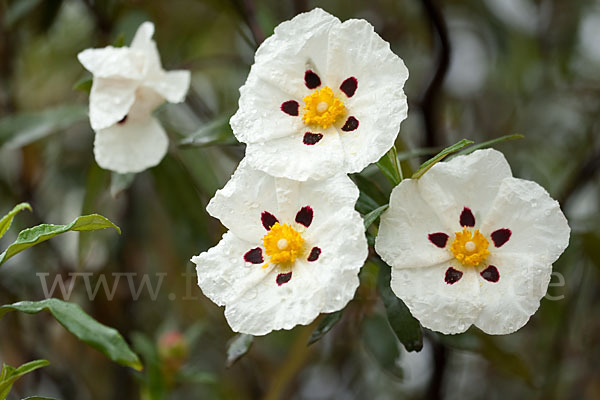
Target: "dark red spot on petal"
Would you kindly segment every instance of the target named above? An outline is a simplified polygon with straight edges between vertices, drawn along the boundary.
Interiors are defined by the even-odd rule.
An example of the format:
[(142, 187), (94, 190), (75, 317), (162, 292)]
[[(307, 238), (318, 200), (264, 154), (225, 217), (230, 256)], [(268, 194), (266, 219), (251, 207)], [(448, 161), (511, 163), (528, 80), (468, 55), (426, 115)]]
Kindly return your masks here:
[(319, 77), (316, 73), (311, 70), (306, 70), (304, 78), (306, 87), (309, 89), (314, 89), (321, 85), (321, 81)]
[(320, 141), (324, 135), (317, 133), (306, 132), (303, 138), (303, 143), (307, 145), (313, 145)]
[(117, 122), (119, 124), (123, 124), (127, 121), (128, 117), (128, 115), (125, 115), (122, 119)]
[(347, 120), (344, 125), (341, 129), (346, 132), (353, 131), (357, 129), (359, 125), (359, 121), (353, 116), (350, 116)]
[(500, 247), (507, 242), (510, 238), (512, 233), (510, 229), (503, 228), (495, 231), (491, 234), (491, 237), (494, 243), (495, 247), (499, 248)]
[(305, 206), (300, 209), (296, 215), (295, 219), (295, 223), (296, 222), (305, 226), (305, 227), (309, 227), (311, 225), (313, 218), (313, 209), (309, 206)]
[(484, 270), (479, 274), (486, 280), (493, 283), (498, 282), (500, 276), (498, 270), (494, 265), (490, 265)]
[(280, 286), (290, 281), (290, 280), (292, 276), (292, 272), (287, 272), (289, 273), (281, 273), (277, 275), (276, 279), (276, 283)]
[(261, 213), (261, 221), (263, 226), (266, 230), (270, 230), (273, 225), (278, 222), (278, 219), (272, 214), (266, 211), (265, 211)]
[(298, 102), (294, 100), (290, 100), (281, 104), (281, 110), (285, 113), (292, 116), (298, 116), (298, 112), (299, 106)]
[(309, 257), (306, 259), (311, 262), (316, 261), (319, 257), (321, 253), (321, 249), (318, 247), (313, 247), (311, 250)]
[(475, 226), (475, 218), (472, 212), (468, 207), (464, 207), (461, 213), (460, 218), (460, 225), (464, 227), (464, 226), (473, 227)]
[(428, 235), (429, 240), (436, 246), (440, 248), (444, 248), (446, 245), (449, 237), (447, 234), (440, 232), (436, 232), (438, 233), (432, 233)]
[(457, 270), (451, 267), (446, 271), (445, 276), (445, 282), (448, 284), (453, 284), (460, 280), (463, 274), (463, 272)]
[(252, 249), (245, 253), (244, 258), (245, 261), (251, 263), (256, 264), (260, 264), (264, 262), (264, 260), (262, 254), (262, 249), (258, 247), (253, 249)]
[(350, 77), (343, 81), (343, 82), (340, 86), (340, 90), (345, 93), (347, 97), (352, 97), (355, 93), (357, 89), (358, 82), (356, 78), (354, 77)]

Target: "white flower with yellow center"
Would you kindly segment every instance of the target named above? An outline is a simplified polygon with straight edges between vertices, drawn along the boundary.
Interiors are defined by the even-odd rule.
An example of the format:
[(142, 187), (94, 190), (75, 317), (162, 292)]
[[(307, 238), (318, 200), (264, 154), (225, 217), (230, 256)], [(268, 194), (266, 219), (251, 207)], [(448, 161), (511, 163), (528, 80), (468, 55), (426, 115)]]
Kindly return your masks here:
[(183, 102), (190, 84), (190, 71), (179, 70), (167, 72), (163, 70), (156, 44), (152, 39), (154, 31), (154, 24), (145, 21), (138, 29), (130, 47), (117, 48), (110, 46), (99, 49), (86, 49), (78, 54), (78, 59), (94, 76), (90, 97), (90, 121), (92, 128), (96, 133), (94, 147), (95, 159), (101, 167), (121, 173), (139, 172), (160, 163), (168, 148), (168, 138), (162, 126), (152, 115), (152, 111), (166, 100), (172, 103)]
[(375, 249), (392, 268), (392, 289), (406, 304), (414, 316), (427, 328), (448, 334), (462, 333), (474, 324), (488, 334), (508, 334), (521, 328), (537, 310), (551, 278), (552, 266), (568, 245), (570, 229), (558, 203), (537, 183), (512, 177), (510, 167), (501, 152), (490, 149), (476, 151), (469, 155), (456, 157), (450, 161), (436, 164), (418, 180), (406, 179), (392, 191), (389, 208), (382, 216)]
[(368, 254), (368, 247), (364, 232), (363, 220), (353, 208), (360, 192), (347, 176), (340, 174), (322, 181), (302, 182), (273, 177), (248, 167), (244, 160), (225, 187), (218, 191), (207, 207), (209, 213), (220, 220), (229, 229), (218, 245), (191, 259), (197, 265), (198, 283), (204, 294), (217, 304), (225, 307), (225, 316), (233, 331), (262, 336), (273, 330), (290, 329), (299, 324), (307, 325), (320, 314), (341, 310), (352, 298), (359, 284), (358, 273)]
[(275, 176), (299, 180), (320, 179), (339, 173), (359, 172), (369, 164), (377, 161), (392, 145), (407, 114), (407, 103), (403, 88), (409, 73), (402, 60), (391, 51), (389, 44), (378, 35), (366, 20), (353, 20), (343, 22), (321, 9), (315, 9), (310, 12), (301, 14), (275, 28), (275, 33), (261, 44), (255, 55), (255, 60), (245, 84), (240, 90), (239, 109), (230, 121), (236, 138), (247, 144), (248, 163), (253, 167)]

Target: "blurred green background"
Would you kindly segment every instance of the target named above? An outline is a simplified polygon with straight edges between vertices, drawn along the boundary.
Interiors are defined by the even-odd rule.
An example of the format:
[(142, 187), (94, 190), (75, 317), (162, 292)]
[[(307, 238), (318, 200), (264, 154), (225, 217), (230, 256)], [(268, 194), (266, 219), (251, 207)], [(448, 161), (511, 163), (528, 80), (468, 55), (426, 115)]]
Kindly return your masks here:
[[(3, 250), (21, 229), (42, 222), (66, 224), (79, 215), (99, 212), (124, 229), (120, 237), (112, 231), (64, 235), (18, 255), (0, 269), (0, 304), (44, 298), (43, 281), (51, 286), (57, 276), (73, 288), (69, 297), (102, 323), (117, 328), (141, 356), (146, 367), (142, 374), (115, 364), (73, 338), (48, 316), (8, 315), (0, 321), (0, 360), (15, 366), (37, 358), (49, 359), (52, 365), (27, 376), (18, 383), (9, 400), (39, 394), (64, 399), (478, 399), (600, 399), (600, 276), (600, 134), (600, 4), (592, 0), (374, 0), (370, 1), (246, 0), (95, 1), (91, 0), (0, 0), (0, 215), (22, 200), (31, 203), (35, 212), (20, 214), (0, 245)], [(498, 145), (512, 165), (515, 176), (538, 181), (560, 202), (573, 230), (570, 247), (556, 264), (548, 295), (528, 324), (514, 335), (489, 337), (474, 328), (461, 335), (445, 337), (426, 330), (423, 351), (407, 353), (393, 335), (377, 292), (377, 265), (368, 262), (361, 274), (361, 287), (334, 329), (312, 347), (305, 344), (316, 324), (256, 338), (248, 354), (227, 368), (227, 345), (235, 336), (224, 321), (223, 310), (204, 297), (196, 285), (190, 257), (215, 245), (225, 229), (205, 212), (205, 206), (216, 190), (224, 185), (244, 153), (226, 123), (237, 107), (238, 89), (246, 79), (258, 41), (271, 34), (277, 24), (318, 5), (341, 19), (366, 18), (407, 65), (411, 74), (405, 89), (409, 100), (409, 118), (403, 122), (397, 145), (405, 173), (415, 169), (425, 156), (465, 137), (480, 142), (516, 132), (526, 137)], [(80, 50), (116, 43), (122, 34), (127, 45), (141, 22), (149, 20), (156, 24), (155, 36), (165, 69), (191, 69), (192, 85), (185, 104), (161, 106), (156, 112), (172, 138), (169, 153), (159, 166), (132, 177), (114, 176), (95, 165), (92, 151), (94, 135), (87, 119), (88, 94), (73, 86), (89, 76), (75, 57)], [(391, 186), (373, 165), (354, 178), (364, 192), (358, 211), (386, 203)], [(101, 288), (91, 302), (83, 278), (72, 273), (85, 273), (93, 290), (103, 275), (111, 289), (118, 273), (122, 275), (112, 296)], [(155, 291), (142, 288), (135, 297), (128, 284), (139, 290), (145, 278)]]

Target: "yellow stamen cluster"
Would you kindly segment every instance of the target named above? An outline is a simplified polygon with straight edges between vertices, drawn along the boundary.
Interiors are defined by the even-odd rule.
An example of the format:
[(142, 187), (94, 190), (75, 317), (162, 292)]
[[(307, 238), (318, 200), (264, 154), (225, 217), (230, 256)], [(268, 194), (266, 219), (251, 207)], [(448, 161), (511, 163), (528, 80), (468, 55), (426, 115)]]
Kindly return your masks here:
[(319, 125), (325, 130), (342, 118), (346, 113), (346, 109), (343, 102), (335, 96), (331, 88), (325, 86), (320, 90), (316, 90), (311, 94), (305, 97), (303, 100), (305, 104), (304, 109), (304, 114), (302, 118), (305, 124), (310, 125)]
[(476, 266), (482, 263), (490, 253), (488, 249), (488, 241), (477, 229), (473, 232), (465, 228), (460, 232), (456, 232), (454, 240), (450, 248), (455, 258), (464, 265), (472, 266)]
[[(278, 222), (273, 225), (268, 233), (262, 239), (266, 254), (270, 257), (269, 263), (286, 264), (293, 264), (297, 257), (303, 256), (304, 251), (304, 240), (300, 234), (289, 225), (285, 224), (282, 225)], [(268, 266), (267, 262), (264, 267)]]

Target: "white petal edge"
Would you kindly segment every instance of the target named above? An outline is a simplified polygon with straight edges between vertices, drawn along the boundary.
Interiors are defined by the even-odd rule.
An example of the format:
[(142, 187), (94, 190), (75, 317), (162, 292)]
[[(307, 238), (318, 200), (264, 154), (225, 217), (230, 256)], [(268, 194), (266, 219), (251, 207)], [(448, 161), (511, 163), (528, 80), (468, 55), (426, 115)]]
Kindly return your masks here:
[[(375, 243), (375, 250), (387, 264), (395, 268), (403, 268), (426, 267), (442, 263), (453, 258), (449, 250), (453, 238), (454, 232), (447, 231), (443, 223), (423, 199), (420, 194), (418, 180), (406, 179), (393, 189), (390, 199), (390, 207), (381, 215), (379, 231)], [(448, 235), (445, 247), (439, 248), (429, 240), (429, 234), (442, 233)]]
[[(455, 334), (464, 332), (476, 321), (482, 306), (480, 298), (480, 288), (479, 277), (476, 271), (471, 267), (463, 268), (451, 262), (428, 267), (399, 269), (392, 268), (391, 287), (394, 293), (404, 301), (413, 316), (426, 328), (446, 334)], [(453, 284), (445, 283), (445, 272), (451, 267), (463, 272), (462, 278)]]
[(489, 237), (495, 230), (503, 228), (511, 230), (511, 235), (509, 240), (499, 248), (495, 248), (494, 244), (490, 241), (490, 251), (494, 254), (518, 254), (526, 257), (535, 256), (543, 263), (552, 264), (564, 251), (569, 244), (570, 230), (567, 219), (561, 211), (559, 203), (551, 197), (545, 189), (535, 182), (511, 177), (503, 180), (490, 211), (481, 228), (482, 233)]
[(136, 90), (139, 84), (137, 81), (126, 79), (104, 78), (95, 78), (93, 82), (90, 97), (89, 112), (92, 129), (97, 130), (107, 128), (121, 120), (128, 114), (136, 99)]
[(552, 272), (552, 265), (548, 264), (534, 256), (512, 255), (500, 255), (487, 258), (486, 267), (479, 268), (483, 270), (489, 265), (494, 265), (498, 269), (500, 277), (498, 282), (489, 282), (480, 277), (481, 287), (480, 294), (483, 307), (475, 323), (477, 327), (489, 334), (500, 335), (512, 333), (524, 326), (539, 307), (541, 298), (545, 296)]
[[(346, 105), (349, 114), (359, 119), (359, 127), (354, 131), (340, 133), (346, 156), (347, 172), (359, 172), (368, 165), (380, 159), (393, 145), (400, 129), (401, 122), (407, 117), (408, 107), (406, 96), (403, 90), (404, 84), (408, 78), (408, 70), (401, 58), (392, 52), (389, 44), (376, 33), (373, 26), (368, 21), (352, 19), (335, 26), (331, 30), (328, 51), (328, 69), (324, 81), (333, 87)], [(356, 78), (358, 83), (356, 92), (350, 99), (338, 89), (342, 82), (351, 77)]]
[(219, 306), (223, 306), (250, 291), (254, 295), (259, 295), (254, 288), (257, 283), (271, 274), (271, 270), (263, 268), (259, 265), (246, 263), (243, 257), (249, 250), (260, 246), (256, 243), (252, 243), (239, 238), (233, 232), (228, 231), (223, 236), (220, 242), (214, 247), (190, 260), (196, 264), (199, 285), (205, 295)]
[(476, 220), (476, 228), (480, 227), (490, 209), (504, 179), (512, 176), (509, 164), (502, 153), (494, 149), (476, 150), (468, 155), (458, 156), (447, 162), (441, 162), (436, 164), (419, 179), (419, 189), (422, 196), (445, 224), (448, 230), (454, 232), (462, 230), (460, 223), (460, 215), (464, 207), (471, 208)]
[(126, 79), (139, 80), (143, 78), (143, 70), (145, 62), (145, 54), (143, 51), (133, 50), (127, 47), (116, 48), (111, 46), (98, 49), (87, 49), (79, 53), (77, 57), (81, 64), (97, 78), (122, 78)]
[(261, 224), (261, 213), (267, 211), (280, 220), (276, 193), (275, 178), (250, 167), (244, 158), (230, 179), (222, 189), (218, 190), (207, 206), (207, 212), (212, 216), (219, 219), (221, 223), (241, 238), (252, 243), (258, 243), (267, 232)]
[(100, 167), (120, 173), (136, 173), (157, 165), (164, 157), (168, 148), (168, 138), (163, 128), (155, 117), (150, 116), (145, 119), (129, 119), (123, 124), (116, 124), (108, 128), (96, 131), (94, 146), (94, 152), (97, 163)]
[(343, 153), (339, 136), (335, 130), (331, 128), (324, 132), (315, 132), (323, 135), (322, 139), (314, 145), (307, 145), (303, 143), (304, 132), (295, 135), (261, 143), (251, 143), (247, 145), (246, 155), (249, 165), (266, 173), (274, 176), (303, 181), (310, 179), (321, 180), (345, 171)]
[(144, 86), (151, 88), (171, 103), (178, 103), (183, 102), (190, 86), (191, 76), (190, 71), (184, 70), (175, 70), (161, 73), (155, 77), (144, 82)]

